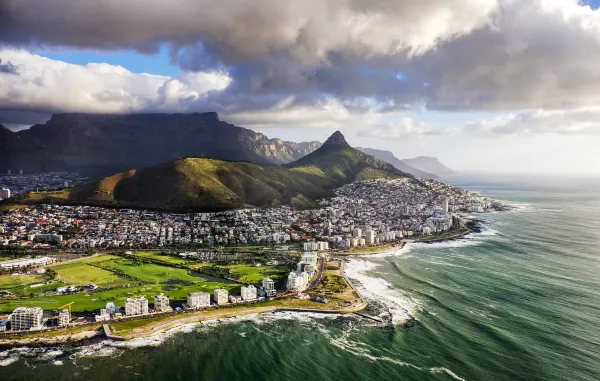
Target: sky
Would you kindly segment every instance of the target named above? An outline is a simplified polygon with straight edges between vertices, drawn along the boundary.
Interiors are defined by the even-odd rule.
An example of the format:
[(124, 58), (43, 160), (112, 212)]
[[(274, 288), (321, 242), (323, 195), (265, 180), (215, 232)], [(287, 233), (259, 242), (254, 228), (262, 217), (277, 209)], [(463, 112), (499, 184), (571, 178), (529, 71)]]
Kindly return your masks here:
[(275, 137), (294, 141), (323, 140), (339, 129), (351, 145), (390, 150), (398, 157), (435, 156), (457, 171), (474, 171), (600, 174), (600, 1), (556, 0), (317, 0), (290, 1), (270, 0), (93, 0), (5, 0), (0, 3), (0, 123), (16, 130), (47, 121), (54, 112), (112, 113), (217, 111), (221, 119)]

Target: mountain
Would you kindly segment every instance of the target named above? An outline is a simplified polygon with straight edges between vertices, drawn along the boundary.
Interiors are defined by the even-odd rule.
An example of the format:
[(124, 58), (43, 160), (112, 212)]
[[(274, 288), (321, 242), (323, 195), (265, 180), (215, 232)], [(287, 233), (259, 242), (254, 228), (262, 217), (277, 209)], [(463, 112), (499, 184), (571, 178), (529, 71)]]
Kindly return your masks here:
[(420, 170), (407, 164), (403, 161), (394, 156), (392, 152), (388, 151), (369, 148), (356, 148), (367, 154), (371, 155), (392, 165), (398, 169), (404, 172), (409, 173), (417, 177), (421, 178), (430, 179), (437, 178), (437, 175)]
[(215, 112), (198, 114), (141, 114), (119, 115), (79, 114), (55, 114), (48, 122), (15, 133), (4, 127), (0, 130), (0, 172), (5, 174), (8, 169), (15, 171), (21, 169), (27, 172), (55, 171), (106, 172), (145, 167), (187, 156), (208, 157), (224, 160), (252, 162), (262, 164), (276, 164), (287, 163), (298, 159), (319, 146), (319, 142), (295, 143), (269, 138), (262, 134), (221, 121)]
[(299, 207), (316, 207), (315, 200), (332, 195), (335, 188), (358, 179), (387, 178), (413, 178), (388, 164), (350, 147), (338, 131), (317, 150), (296, 162), (283, 166), (226, 161), (204, 158), (183, 158), (142, 169), (126, 171), (100, 180), (72, 188), (18, 195), (10, 199), (10, 203), (48, 203), (79, 204), (118, 207), (133, 207), (177, 211), (212, 211), (248, 207), (256, 207), (289, 204)]
[(420, 156), (413, 159), (408, 159), (402, 160), (404, 163), (420, 170), (434, 174), (438, 176), (443, 176), (455, 174), (456, 172), (441, 163), (437, 158), (433, 157), (424, 156)]
[(314, 181), (318, 181), (326, 187), (337, 187), (358, 180), (377, 178), (414, 177), (411, 175), (401, 171), (385, 161), (380, 160), (357, 149), (351, 147), (346, 141), (343, 135), (338, 131), (329, 137), (327, 141), (316, 150), (294, 162), (283, 165), (295, 171), (312, 174), (316, 176)]

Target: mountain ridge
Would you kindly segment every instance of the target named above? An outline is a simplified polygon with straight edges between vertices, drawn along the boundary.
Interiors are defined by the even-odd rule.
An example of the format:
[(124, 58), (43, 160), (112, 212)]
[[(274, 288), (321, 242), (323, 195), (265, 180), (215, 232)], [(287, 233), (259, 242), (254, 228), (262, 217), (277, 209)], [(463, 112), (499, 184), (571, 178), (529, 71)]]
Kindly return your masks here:
[[(227, 161), (207, 158), (187, 157), (141, 169), (133, 169), (76, 187), (44, 192), (32, 192), (9, 199), (9, 203), (53, 203), (75, 205), (90, 205), (126, 208), (130, 207), (174, 211), (213, 211), (249, 207), (273, 206), (287, 204), (299, 207), (315, 207), (317, 199), (332, 196), (335, 188), (356, 180), (379, 178), (406, 178), (413, 181), (413, 176), (402, 172), (390, 165), (345, 144), (338, 144), (330, 142), (301, 159), (284, 166), (237, 161)], [(342, 143), (340, 137), (334, 137), (335, 142)]]
[(35, 125), (28, 129), (13, 132), (5, 128), (0, 132), (0, 147), (4, 148), (0, 160), (0, 172), (22, 169), (27, 172), (55, 171), (112, 172), (145, 167), (187, 156), (205, 156), (223, 160), (248, 161), (263, 164), (280, 164), (294, 161), (321, 145), (317, 142), (288, 142), (278, 139), (270, 139), (264, 135), (220, 120), (216, 112), (185, 114), (163, 114), (157, 113), (116, 115), (110, 114), (59, 113), (53, 115), (47, 123)]

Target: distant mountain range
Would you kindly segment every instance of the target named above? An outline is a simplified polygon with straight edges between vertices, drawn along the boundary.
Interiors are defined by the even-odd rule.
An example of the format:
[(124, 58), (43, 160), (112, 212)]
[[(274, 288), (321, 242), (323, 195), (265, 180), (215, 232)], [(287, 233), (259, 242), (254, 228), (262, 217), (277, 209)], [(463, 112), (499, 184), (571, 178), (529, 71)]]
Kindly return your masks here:
[(457, 173), (440, 162), (437, 158), (433, 157), (423, 156), (418, 157), (413, 159), (409, 159), (403, 160), (404, 163), (410, 166), (418, 169), (422, 171), (428, 172), (434, 174), (438, 176), (446, 176), (451, 175)]
[(424, 171), (416, 167), (407, 164), (405, 160), (401, 160), (396, 157), (393, 153), (389, 151), (369, 148), (357, 148), (360, 150), (381, 160), (388, 162), (401, 171), (409, 173), (417, 177), (422, 178), (430, 179), (437, 178), (438, 175)]
[(197, 114), (143, 114), (121, 115), (71, 114), (55, 114), (45, 125), (37, 125), (15, 133), (0, 125), (0, 172), (5, 173), (10, 168), (14, 173), (21, 169), (28, 172), (54, 171), (111, 172), (150, 166), (186, 156), (205, 157), (216, 159), (236, 161), (247, 161), (260, 164), (281, 164), (297, 160), (320, 147), (320, 142), (297, 143), (268, 138), (262, 134), (221, 121), (216, 112)]
[[(244, 161), (260, 164), (285, 164), (301, 159), (319, 148), (322, 143), (315, 141), (297, 143), (269, 138), (262, 134), (221, 121), (216, 112), (187, 114), (141, 114), (119, 115), (77, 114), (70, 113), (56, 114), (45, 124), (33, 126), (29, 129), (14, 132), (0, 124), (0, 173), (5, 173), (10, 169), (15, 173), (20, 170), (27, 172), (74, 171), (90, 174), (103, 174), (138, 168), (148, 167), (183, 157), (203, 157), (228, 161)], [(366, 148), (359, 148), (364, 152), (388, 163), (400, 170), (418, 177), (429, 178), (448, 174), (453, 172), (434, 158), (420, 157), (401, 161), (388, 151)]]
[(204, 158), (183, 158), (138, 170), (134, 169), (77, 187), (45, 192), (32, 192), (9, 199), (13, 203), (47, 203), (80, 204), (119, 207), (135, 207), (177, 211), (211, 211), (254, 206), (254, 207), (289, 204), (299, 207), (314, 207), (317, 199), (330, 196), (337, 187), (357, 180), (383, 178), (405, 178), (413, 182), (413, 176), (403, 172), (388, 163), (350, 147), (341, 133), (336, 132), (315, 151), (294, 162), (281, 166), (277, 165), (227, 161)]

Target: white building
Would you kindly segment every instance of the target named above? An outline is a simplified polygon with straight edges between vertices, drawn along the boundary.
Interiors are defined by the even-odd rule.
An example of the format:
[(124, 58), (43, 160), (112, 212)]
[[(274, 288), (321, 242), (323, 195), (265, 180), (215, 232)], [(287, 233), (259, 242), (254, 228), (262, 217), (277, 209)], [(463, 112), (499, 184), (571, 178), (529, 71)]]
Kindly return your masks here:
[(105, 309), (107, 314), (111, 315), (116, 314), (121, 312), (121, 308), (118, 306), (113, 302), (108, 302)]
[(300, 260), (300, 262), (308, 263), (314, 265), (318, 264), (317, 263), (317, 253), (315, 252), (305, 252), (302, 256)]
[(268, 278), (263, 278), (262, 283), (262, 289), (266, 296), (272, 296), (276, 295), (276, 291), (274, 282), (272, 279)]
[(56, 262), (56, 259), (48, 257), (39, 257), (37, 258), (31, 258), (11, 260), (0, 262), (0, 268), (4, 269), (8, 269), (23, 268), (30, 266), (41, 266)]
[(0, 199), (4, 199), (3, 200), (7, 199), (11, 197), (11, 192), (10, 190), (6, 188), (2, 188), (0, 192)]
[(365, 240), (367, 244), (374, 244), (375, 242), (375, 231), (371, 230), (367, 230), (365, 233)]
[(63, 241), (63, 236), (58, 234), (32, 234), (28, 235), (28, 240), (32, 241), (41, 242), (54, 242), (59, 243)]
[(172, 310), (169, 303), (169, 298), (165, 295), (162, 292), (161, 294), (154, 296), (154, 310), (158, 312), (165, 312), (170, 311)]
[(59, 327), (63, 327), (67, 326), (70, 322), (70, 313), (68, 309), (63, 309), (65, 310), (60, 311), (57, 319), (58, 321), (58, 325)]
[(257, 299), (257, 291), (255, 286), (251, 285), (243, 287), (242, 285), (241, 289), (241, 296), (243, 301), (253, 301)]
[(292, 271), (289, 275), (286, 287), (289, 291), (296, 292), (305, 290), (307, 288), (310, 278), (309, 274), (306, 272), (300, 272)]
[(324, 242), (317, 242), (317, 248), (316, 250), (320, 251), (324, 251), (329, 250), (329, 244), (330, 243), (322, 241)]
[(210, 295), (209, 293), (201, 292), (195, 292), (187, 295), (187, 304), (189, 308), (197, 308), (206, 307), (210, 306)]
[(359, 228), (355, 228), (353, 231), (353, 237), (359, 238), (362, 237), (362, 230)]
[(225, 289), (215, 289), (214, 292), (214, 298), (215, 302), (219, 305), (223, 305), (228, 303), (229, 295), (228, 291)]
[(16, 331), (34, 329), (38, 329), (42, 327), (43, 310), (39, 307), (34, 307), (30, 308), (24, 307), (19, 307), (13, 311), (10, 317), (11, 327), (12, 330)]
[(125, 315), (128, 316), (141, 315), (148, 314), (148, 301), (145, 296), (141, 296), (137, 298), (127, 298), (125, 304)]
[(318, 243), (313, 241), (308, 241), (310, 242), (305, 242), (303, 245), (304, 251), (313, 251), (318, 250)]

